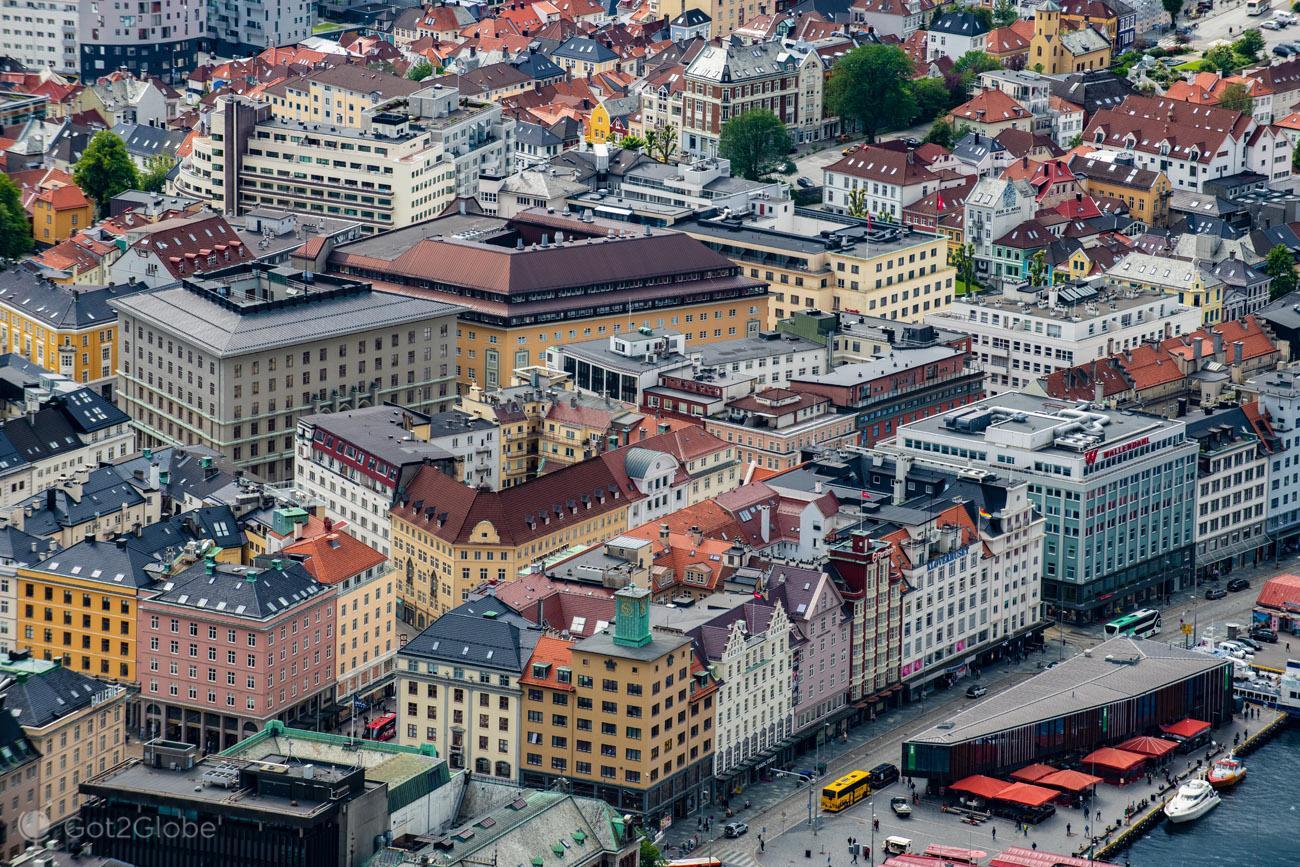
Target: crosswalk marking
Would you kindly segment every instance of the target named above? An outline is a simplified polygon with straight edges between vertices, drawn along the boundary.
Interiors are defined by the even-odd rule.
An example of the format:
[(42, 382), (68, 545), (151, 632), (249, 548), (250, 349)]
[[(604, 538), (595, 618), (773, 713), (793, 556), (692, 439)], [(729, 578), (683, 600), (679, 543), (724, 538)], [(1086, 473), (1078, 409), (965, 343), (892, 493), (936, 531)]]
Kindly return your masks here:
[(753, 856), (757, 843), (752, 846), (746, 845), (740, 848), (732, 847), (715, 847), (714, 852), (715, 856), (721, 860), (726, 867), (761, 867), (760, 862)]

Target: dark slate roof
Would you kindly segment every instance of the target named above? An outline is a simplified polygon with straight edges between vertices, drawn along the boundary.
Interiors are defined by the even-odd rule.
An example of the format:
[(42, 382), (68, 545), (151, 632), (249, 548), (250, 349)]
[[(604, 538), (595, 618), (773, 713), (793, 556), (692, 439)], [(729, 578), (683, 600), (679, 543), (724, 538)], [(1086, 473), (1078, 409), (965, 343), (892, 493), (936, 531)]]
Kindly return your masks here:
[(825, 20), (842, 23), (849, 22), (852, 0), (801, 0), (803, 1), (785, 11), (796, 18), (806, 13), (813, 12), (822, 16)]
[(116, 321), (116, 313), (107, 306), (110, 299), (142, 291), (147, 288), (144, 284), (135, 285), (127, 284), (102, 287), (60, 285), (47, 280), (27, 268), (9, 268), (0, 273), (0, 300), (53, 328), (76, 329), (106, 326)]
[(1171, 226), (1171, 230), (1176, 234), (1210, 235), (1222, 239), (1236, 240), (1244, 234), (1224, 220), (1216, 217), (1193, 213), (1188, 213), (1183, 219), (1176, 222)]
[(475, 667), (497, 669), (521, 674), (543, 632), (542, 628), (519, 615), (494, 596), (489, 595), (463, 604), (442, 615), (401, 649), (400, 655)]
[(553, 56), (564, 57), (578, 61), (594, 63), (602, 63), (617, 60), (619, 56), (607, 46), (597, 40), (587, 37), (574, 36), (562, 44), (552, 52)]
[(123, 123), (114, 127), (112, 131), (124, 140), (128, 153), (141, 159), (157, 155), (161, 153), (174, 156), (177, 149), (183, 142), (188, 134), (188, 130), (174, 130), (155, 127), (144, 124), (127, 124)]
[(1253, 230), (1250, 234), (1251, 245), (1259, 256), (1264, 257), (1276, 246), (1281, 245), (1287, 247), (1293, 254), (1300, 251), (1300, 239), (1288, 224), (1281, 224), (1269, 228)]
[[(16, 455), (19, 463), (38, 461), (81, 448), (82, 444), (77, 432), (66, 415), (50, 403), (32, 415), (16, 417), (7, 421), (0, 430)], [(0, 456), (0, 470), (7, 469), (13, 466)], [(7, 453), (6, 449), (0, 448), (0, 454)]]
[[(57, 534), (63, 527), (73, 527), (119, 511), (123, 508), (144, 503), (144, 497), (132, 486), (126, 482), (110, 467), (102, 467), (91, 472), (82, 488), (80, 499), (76, 499), (66, 487), (51, 487), (19, 503), (18, 508), (31, 511), (23, 517), (24, 531), (46, 538)], [(122, 532), (129, 531), (131, 527), (122, 527)]]
[[(106, 683), (56, 664), (43, 671), (17, 675), (6, 693), (4, 711), (12, 711), (20, 726), (43, 727), (69, 714), (91, 705), (93, 697), (109, 687)], [(0, 657), (0, 665), (5, 661), (5, 657)]]
[[(202, 499), (235, 482), (234, 474), (220, 466), (226, 460), (214, 451), (197, 446), (186, 449), (171, 447), (152, 451), (148, 457), (140, 454), (113, 465), (111, 469), (127, 482), (142, 490), (152, 490), (152, 467), (159, 468), (159, 482), (158, 486), (166, 496), (178, 501), (187, 495)], [(200, 465), (203, 457), (212, 457), (212, 466), (205, 468)], [(164, 470), (168, 474), (166, 485), (161, 481)]]
[(1271, 279), (1269, 275), (1233, 255), (1216, 263), (1213, 269), (1212, 273), (1224, 282), (1227, 286), (1245, 288)]
[(50, 540), (38, 538), (11, 525), (7, 524), (0, 528), (0, 564), (11, 565), (30, 565), (46, 558), (54, 549), (55, 543)]
[(566, 75), (565, 71), (542, 53), (534, 51), (530, 51), (511, 63), (513, 67), (536, 81), (546, 81), (550, 79), (563, 79)]
[(689, 8), (670, 21), (671, 26), (690, 28), (697, 27), (706, 23), (711, 23), (712, 19), (704, 12), (697, 8)]
[(136, 533), (124, 535), (112, 541), (85, 540), (52, 555), (32, 568), (38, 571), (107, 584), (139, 588), (151, 585), (154, 579), (145, 571), (145, 567), (170, 562), (166, 555), (170, 548), (172, 559), (181, 554), (187, 542), (210, 539), (223, 548), (242, 546), (243, 536), (233, 514), (227, 505), (200, 509), (143, 527)]
[(40, 758), (40, 754), (28, 739), (17, 719), (10, 713), (6, 703), (6, 694), (4, 690), (13, 686), (10, 681), (0, 675), (0, 776)]
[(1238, 436), (1255, 436), (1257, 430), (1240, 406), (1222, 410), (1218, 410), (1210, 414), (1190, 414), (1184, 417), (1187, 437), (1197, 439), (1208, 436), (1218, 427), (1227, 426), (1235, 430)]
[(937, 18), (930, 26), (929, 31), (964, 37), (973, 37), (989, 32), (989, 28), (972, 12), (961, 11), (945, 13)]
[(702, 657), (708, 660), (718, 660), (722, 658), (734, 622), (743, 620), (745, 624), (746, 634), (750, 636), (760, 635), (766, 631), (775, 611), (775, 606), (762, 600), (744, 603), (720, 614), (716, 617), (688, 632)]
[(127, 424), (130, 420), (128, 416), (96, 391), (88, 387), (74, 392), (54, 398), (49, 404), (63, 413), (73, 428), (82, 433), (90, 433), (118, 425)]
[(200, 561), (161, 582), (158, 595), (152, 597), (151, 602), (202, 610), (220, 612), (224, 615), (259, 620), (272, 620), (328, 591), (328, 587), (317, 582), (300, 562), (286, 558), (260, 562), (252, 567), (216, 563), (211, 574), (207, 563)]
[(1005, 145), (996, 139), (980, 133), (971, 132), (962, 137), (954, 146), (952, 152), (957, 159), (968, 162), (980, 162), (990, 154), (1005, 151)]
[(517, 142), (541, 148), (554, 146), (558, 147), (562, 145), (562, 140), (548, 129), (538, 124), (524, 121), (517, 122), (515, 134)]
[(1128, 96), (1135, 92), (1132, 84), (1125, 79), (1107, 71), (1094, 71), (1082, 73), (1074, 73), (1050, 78), (1050, 90), (1051, 94), (1083, 107), (1088, 117), (1098, 110), (1117, 107)]
[(51, 147), (51, 153), (58, 161), (71, 164), (78, 161), (94, 134), (97, 130), (86, 127), (74, 126), (70, 124), (65, 124), (54, 137)]
[(1280, 328), (1293, 332), (1300, 331), (1300, 291), (1296, 291), (1287, 294), (1273, 301), (1258, 311), (1256, 316)]

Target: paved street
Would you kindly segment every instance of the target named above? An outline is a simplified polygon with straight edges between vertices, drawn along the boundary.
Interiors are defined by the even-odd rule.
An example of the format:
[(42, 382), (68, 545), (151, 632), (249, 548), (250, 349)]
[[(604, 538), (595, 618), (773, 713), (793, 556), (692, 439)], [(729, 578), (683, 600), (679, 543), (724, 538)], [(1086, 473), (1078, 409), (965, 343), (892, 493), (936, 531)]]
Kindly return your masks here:
[[(1273, 7), (1265, 15), (1251, 16), (1247, 14), (1245, 0), (1225, 1), (1221, 0), (1209, 16), (1190, 23), (1196, 25), (1190, 47), (1202, 50), (1221, 40), (1236, 40), (1245, 29), (1256, 28), (1271, 16), (1274, 10), (1290, 10), (1290, 3), (1275, 0)], [(1300, 25), (1294, 25), (1277, 31), (1260, 29), (1269, 49), (1280, 42), (1300, 41)]]

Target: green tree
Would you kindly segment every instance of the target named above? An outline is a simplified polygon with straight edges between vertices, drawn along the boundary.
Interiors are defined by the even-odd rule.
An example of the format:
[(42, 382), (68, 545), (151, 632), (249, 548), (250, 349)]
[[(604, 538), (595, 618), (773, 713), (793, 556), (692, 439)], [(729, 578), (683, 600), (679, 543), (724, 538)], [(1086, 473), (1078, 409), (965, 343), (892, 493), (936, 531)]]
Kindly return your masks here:
[(648, 838), (643, 836), (640, 844), (639, 867), (660, 867), (665, 862), (658, 847)]
[(631, 135), (625, 135), (619, 142), (620, 147), (628, 150), (639, 151), (645, 149), (647, 144), (645, 139), (639, 136)]
[(1246, 115), (1251, 115), (1253, 108), (1253, 99), (1250, 95), (1245, 85), (1235, 82), (1226, 87), (1221, 95), (1219, 105), (1224, 108), (1240, 112)]
[(957, 270), (959, 280), (964, 283), (966, 292), (973, 293), (977, 287), (974, 281), (975, 257), (975, 249), (973, 243), (961, 244), (957, 249), (950, 252), (949, 261)]
[(1234, 53), (1247, 63), (1254, 61), (1265, 48), (1265, 42), (1259, 29), (1252, 28), (1243, 32), (1239, 38), (1233, 42), (1231, 47)]
[(866, 45), (852, 50), (837, 62), (826, 85), (824, 100), (829, 111), (841, 117), (844, 122), (862, 131), (868, 142), (874, 142), (879, 132), (906, 127), (917, 114), (915, 100), (907, 83), (912, 79), (912, 63), (906, 53), (898, 46)]
[(730, 119), (722, 127), (719, 140), (719, 154), (730, 161), (732, 174), (751, 180), (761, 179), (780, 169), (786, 161), (786, 156), (791, 145), (786, 127), (774, 113), (765, 109), (753, 109)]
[(941, 79), (925, 77), (911, 81), (909, 86), (917, 107), (917, 113), (913, 121), (930, 121), (945, 113), (949, 107), (950, 96), (947, 88)]
[(979, 6), (968, 6), (960, 7), (958, 11), (967, 12), (973, 14), (986, 28), (990, 30), (997, 26), (994, 17), (994, 12), (989, 8), (981, 5)]
[(672, 162), (678, 148), (678, 131), (676, 126), (670, 125), (649, 130), (646, 134), (646, 154), (664, 163)]
[(1294, 256), (1286, 246), (1279, 244), (1271, 248), (1260, 268), (1273, 278), (1270, 287), (1270, 299), (1275, 299), (1294, 291), (1297, 287), (1297, 277)]
[(139, 175), (139, 189), (150, 192), (161, 192), (164, 188), (167, 175), (176, 164), (176, 159), (169, 154), (160, 153), (146, 158), (144, 171)]
[(1028, 279), (1031, 286), (1036, 287), (1044, 285), (1047, 277), (1048, 268), (1045, 258), (1045, 251), (1040, 249), (1034, 253), (1029, 262), (1027, 267), (1028, 273)]
[(1300, 148), (1295, 148), (1293, 151), (1292, 165), (1293, 173), (1300, 173)]
[(432, 64), (426, 60), (421, 60), (411, 66), (407, 71), (406, 78), (413, 81), (419, 82), (432, 75), (434, 71)]
[(1218, 45), (1209, 49), (1204, 56), (1204, 60), (1212, 65), (1213, 69), (1225, 74), (1232, 72), (1240, 65), (1239, 58), (1229, 45)]
[(866, 198), (866, 191), (861, 189), (850, 190), (847, 199), (848, 199), (847, 210), (849, 215), (858, 218), (864, 218), (868, 215), (869, 210)]
[(100, 218), (108, 214), (110, 198), (126, 190), (135, 188), (138, 183), (138, 174), (121, 137), (109, 130), (101, 130), (93, 136), (75, 165), (73, 174), (74, 180), (86, 195), (95, 201)]
[(1009, 26), (1017, 21), (1019, 17), (1016, 5), (1010, 0), (999, 0), (994, 7), (992, 15), (995, 27), (1005, 27)]
[(29, 252), (33, 246), (32, 229), (25, 210), (22, 205), (19, 189), (7, 175), (0, 174), (0, 257), (7, 259), (17, 258)]
[(939, 145), (950, 150), (956, 142), (953, 126), (951, 122), (942, 118), (935, 121), (923, 141)]
[(1179, 14), (1183, 6), (1183, 0), (1161, 0), (1162, 5), (1165, 10), (1170, 16), (1171, 21), (1176, 25)]
[(997, 59), (982, 51), (969, 51), (962, 55), (954, 64), (953, 71), (960, 77), (965, 93), (969, 93), (981, 73), (1001, 69), (1001, 65)]

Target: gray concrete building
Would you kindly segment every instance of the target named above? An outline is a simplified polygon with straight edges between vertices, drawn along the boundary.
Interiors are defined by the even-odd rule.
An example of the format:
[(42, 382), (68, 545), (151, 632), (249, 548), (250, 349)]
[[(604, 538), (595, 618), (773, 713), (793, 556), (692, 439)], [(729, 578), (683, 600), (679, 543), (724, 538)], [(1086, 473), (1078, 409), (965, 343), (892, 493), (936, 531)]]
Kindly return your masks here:
[(456, 397), (453, 368), (457, 306), (377, 291), (365, 283), (256, 263), (209, 273), (175, 287), (118, 299), (120, 400), (139, 433), (141, 445), (204, 445), (221, 453), (235, 465), (270, 481), (292, 480), (296, 419), (303, 414), (399, 403), (427, 413), (450, 409)]

